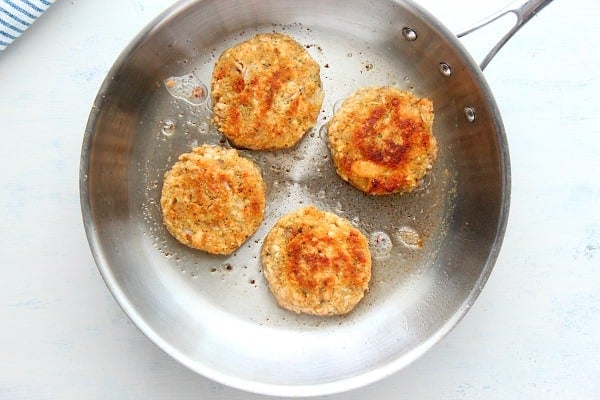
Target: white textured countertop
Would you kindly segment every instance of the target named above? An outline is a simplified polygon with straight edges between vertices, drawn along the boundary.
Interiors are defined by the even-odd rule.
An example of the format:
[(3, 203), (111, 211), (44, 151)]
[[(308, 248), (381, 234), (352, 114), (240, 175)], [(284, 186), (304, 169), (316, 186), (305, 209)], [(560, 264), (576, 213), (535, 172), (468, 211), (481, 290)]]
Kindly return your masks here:
[[(600, 44), (600, 4), (595, 0), (555, 0), (514, 37), (484, 71), (501, 111), (510, 144), (512, 171), (512, 200), (508, 227), (500, 256), (484, 291), (462, 322), (442, 341), (408, 368), (378, 383), (328, 399), (600, 399), (600, 73), (600, 53), (592, 48)], [(60, 0), (0, 56), (0, 241), (2, 248), (0, 299), (0, 399), (266, 399), (226, 387), (194, 374), (162, 352), (130, 323), (110, 294), (97, 271), (84, 234), (79, 205), (78, 176), (81, 143), (90, 108), (101, 83), (118, 54), (142, 27), (171, 3), (167, 0)], [(506, 1), (420, 1), (454, 32), (502, 6)], [(466, 43), (477, 57), (490, 39), (483, 36)]]

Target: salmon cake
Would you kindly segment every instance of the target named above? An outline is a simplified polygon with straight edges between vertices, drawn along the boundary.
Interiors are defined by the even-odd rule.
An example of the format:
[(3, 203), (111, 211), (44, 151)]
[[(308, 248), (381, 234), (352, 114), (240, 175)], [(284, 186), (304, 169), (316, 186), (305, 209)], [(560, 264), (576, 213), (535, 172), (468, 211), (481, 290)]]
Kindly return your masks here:
[(341, 315), (350, 312), (363, 297), (368, 288), (371, 275), (371, 256), (367, 240), (361, 232), (344, 219), (334, 214), (322, 211), (310, 205), (282, 217), (275, 225), (265, 239), (261, 253), (263, 272), (273, 295), (280, 306), (297, 313), (304, 313), (322, 316)]
[(324, 97), (320, 76), (320, 65), (311, 57), (304, 47), (287, 35), (276, 33), (259, 34), (225, 51), (215, 64), (211, 84), (211, 92), (213, 108), (213, 122), (234, 146), (255, 150), (271, 150), (289, 148), (296, 144), (316, 122)]
[(431, 169), (437, 154), (437, 143), (432, 131), (434, 118), (433, 103), (425, 98), (420, 98), (394, 87), (366, 87), (358, 90), (345, 100), (328, 125), (328, 141), (335, 168), (340, 177), (362, 191), (375, 195), (383, 195), (401, 192), (410, 192), (418, 186), (427, 172)]
[(193, 149), (190, 153), (182, 154), (170, 170), (165, 174), (160, 201), (164, 223), (171, 234), (179, 241), (187, 246), (214, 254), (230, 254), (241, 246), (243, 242), (255, 232), (263, 220), (266, 197), (266, 187), (259, 168), (254, 162), (241, 156), (237, 150), (211, 145), (204, 145)]

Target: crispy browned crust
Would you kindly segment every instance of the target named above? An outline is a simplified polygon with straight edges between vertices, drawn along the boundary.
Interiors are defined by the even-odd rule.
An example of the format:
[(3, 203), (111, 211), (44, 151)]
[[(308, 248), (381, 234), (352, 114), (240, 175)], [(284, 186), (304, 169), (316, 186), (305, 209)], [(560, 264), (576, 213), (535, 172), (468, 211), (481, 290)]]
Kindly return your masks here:
[(289, 148), (299, 141), (306, 131), (315, 124), (323, 101), (323, 95), (319, 73), (320, 68), (303, 47), (289, 36), (277, 33), (260, 34), (225, 51), (216, 63), (212, 78), (213, 121), (224, 135), (236, 146), (257, 150), (267, 150)]
[(340, 315), (350, 312), (363, 297), (371, 277), (371, 256), (367, 241), (363, 234), (344, 219), (336, 215), (322, 211), (312, 206), (300, 209), (281, 218), (268, 234), (263, 245), (261, 255), (263, 271), (271, 290), (279, 305), (294, 312), (318, 315)]
[(437, 153), (437, 144), (432, 132), (434, 115), (432, 102), (425, 98), (420, 98), (393, 87), (368, 87), (360, 89), (346, 99), (328, 125), (328, 140), (336, 170), (341, 177), (359, 189), (369, 194), (380, 195), (410, 191), (417, 187), (425, 174), (431, 168)]
[(263, 219), (266, 188), (259, 169), (252, 161), (240, 156), (236, 150), (215, 146), (204, 145), (193, 149), (191, 153), (182, 154), (179, 159), (165, 175), (161, 198), (161, 205), (164, 223), (171, 234), (182, 243), (190, 247), (216, 254), (229, 254), (235, 250), (250, 236), (255, 232)]

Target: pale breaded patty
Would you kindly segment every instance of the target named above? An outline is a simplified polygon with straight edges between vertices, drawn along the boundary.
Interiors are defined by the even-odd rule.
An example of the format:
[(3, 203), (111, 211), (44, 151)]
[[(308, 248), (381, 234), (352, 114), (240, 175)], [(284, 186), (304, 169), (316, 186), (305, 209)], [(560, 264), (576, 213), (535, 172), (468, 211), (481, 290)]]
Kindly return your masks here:
[(227, 50), (221, 55), (214, 68), (211, 85), (211, 90), (213, 109), (213, 121), (221, 132), (236, 146), (256, 150), (272, 150), (292, 147), (316, 122), (323, 100), (323, 95), (319, 73), (320, 67), (311, 57), (303, 46), (289, 36), (277, 33), (270, 33), (258, 35)]
[(266, 189), (259, 167), (250, 160), (239, 155), (237, 150), (216, 146), (204, 145), (179, 156), (179, 161), (165, 174), (161, 198), (161, 205), (164, 223), (171, 234), (179, 241), (187, 246), (215, 254), (229, 254), (239, 248), (244, 241), (256, 231), (263, 219), (265, 204)]
[(434, 116), (433, 105), (431, 101), (393, 87), (367, 87), (358, 90), (345, 100), (328, 125), (328, 141), (335, 167), (341, 177), (359, 189), (369, 194), (380, 195), (410, 191), (417, 187), (426, 173), (431, 168), (437, 153), (437, 144), (432, 132)]
[(294, 312), (318, 315), (340, 315), (350, 312), (363, 297), (371, 277), (371, 256), (367, 241), (363, 234), (346, 220), (336, 215), (309, 206), (295, 211), (281, 218), (274, 226), (265, 239), (261, 253), (264, 274), (270, 289), (279, 305)]

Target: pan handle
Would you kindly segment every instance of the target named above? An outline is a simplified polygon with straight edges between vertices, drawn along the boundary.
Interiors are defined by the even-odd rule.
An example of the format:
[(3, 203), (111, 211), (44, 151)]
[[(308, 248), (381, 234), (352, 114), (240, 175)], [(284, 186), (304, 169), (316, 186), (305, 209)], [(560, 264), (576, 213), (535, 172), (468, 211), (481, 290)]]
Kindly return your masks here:
[(517, 0), (505, 8), (457, 34), (458, 39), (463, 37), (495, 21), (504, 16), (513, 13), (517, 18), (516, 23), (496, 44), (487, 54), (479, 66), (483, 71), (491, 60), (498, 52), (519, 29), (541, 10), (553, 0)]

